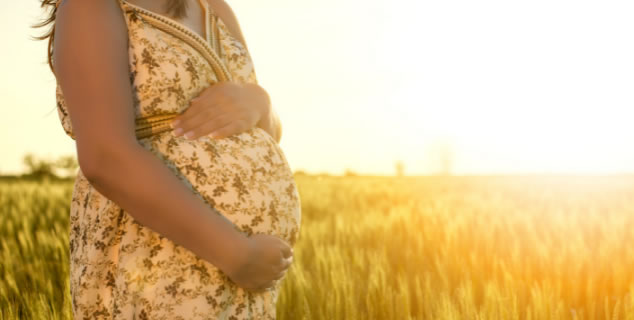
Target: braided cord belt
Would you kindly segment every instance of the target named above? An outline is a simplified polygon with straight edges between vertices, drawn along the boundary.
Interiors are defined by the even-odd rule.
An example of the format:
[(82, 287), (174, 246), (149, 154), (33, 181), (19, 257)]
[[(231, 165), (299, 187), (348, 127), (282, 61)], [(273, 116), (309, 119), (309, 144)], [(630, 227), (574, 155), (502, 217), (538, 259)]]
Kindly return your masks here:
[[(175, 117), (179, 115), (178, 113), (172, 113), (168, 114), (164, 114), (148, 116), (135, 119), (135, 134), (137, 139), (141, 139), (150, 137), (154, 135), (172, 130), (170, 123)], [(74, 140), (76, 140), (76, 137), (72, 131), (66, 133)]]
[(135, 119), (136, 126), (135, 130), (137, 139), (141, 139), (149, 137), (156, 134), (164, 132), (171, 131), (172, 129), (170, 125), (171, 121), (179, 114), (177, 113), (173, 113), (169, 114), (164, 114), (156, 115), (145, 117)]
[[(189, 30), (171, 20), (147, 10), (129, 3), (126, 1), (122, 1), (128, 6), (141, 15), (145, 21), (158, 28), (179, 38), (189, 44), (196, 50), (209, 62), (217, 77), (218, 81), (232, 81), (232, 75), (228, 70), (220, 57), (220, 49), (219, 32), (217, 24), (218, 17), (214, 15), (211, 24), (212, 31), (209, 35), (210, 39), (207, 41)], [(135, 119), (135, 123), (136, 127), (135, 131), (137, 139), (141, 139), (172, 130), (170, 123), (180, 113), (167, 113), (165, 114), (154, 115)], [(71, 139), (75, 139), (74, 133), (70, 132)], [(55, 5), (58, 7), (62, 0), (58, 0)]]

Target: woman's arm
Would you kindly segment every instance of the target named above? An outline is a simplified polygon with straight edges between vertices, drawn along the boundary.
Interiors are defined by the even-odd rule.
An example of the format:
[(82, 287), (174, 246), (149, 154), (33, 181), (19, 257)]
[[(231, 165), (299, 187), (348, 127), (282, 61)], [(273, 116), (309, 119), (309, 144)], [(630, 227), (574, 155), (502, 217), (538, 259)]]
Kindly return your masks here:
[[(207, 0), (208, 2), (226, 25), (232, 35), (241, 41), (248, 53), (248, 46), (235, 13), (229, 5), (223, 0)], [(280, 142), (282, 133), (281, 123), (279, 118), (272, 106), (267, 92), (263, 88), (256, 84), (252, 85), (258, 87), (257, 91), (262, 91), (262, 95), (265, 96), (266, 104), (265, 111), (256, 126), (261, 128), (268, 132), (278, 143)]]
[[(220, 82), (204, 90), (197, 98), (193, 99), (189, 107), (171, 123), (176, 136), (183, 135), (189, 139), (196, 139), (202, 136), (211, 135), (216, 138), (221, 138), (240, 133), (255, 127), (259, 127), (271, 135), (278, 144), (280, 142), (282, 133), (281, 123), (277, 114), (273, 108), (267, 91), (256, 83), (246, 83)], [(213, 10), (227, 26), (231, 35), (239, 40), (248, 51), (247, 45), (236, 17), (230, 6), (224, 0), (206, 0)]]
[(291, 250), (280, 238), (276, 248), (269, 242), (265, 248), (251, 241), (227, 220), (208, 206), (181, 182), (171, 170), (158, 158), (139, 144), (135, 136), (133, 97), (128, 64), (128, 35), (123, 15), (116, 1), (67, 1), (58, 10), (55, 29), (54, 64), (57, 78), (66, 99), (76, 140), (79, 164), (82, 172), (97, 191), (116, 203), (141, 223), (191, 251), (228, 273), (244, 277), (245, 267), (258, 272), (259, 279), (252, 275), (249, 283), (262, 283), (270, 280), (280, 270), (272, 271), (272, 258), (254, 268), (253, 258), (264, 254), (270, 256)]
[(281, 123), (278, 116), (273, 108), (272, 108), (268, 94), (264, 89), (257, 85), (253, 84), (253, 85), (258, 87), (254, 90), (262, 91), (261, 95), (265, 96), (265, 107), (261, 117), (256, 126), (261, 128), (269, 133), (279, 145), (282, 133), (281, 128)]
[(268, 132), (278, 144), (281, 138), (281, 126), (277, 114), (273, 111), (267, 92), (257, 84), (251, 83), (242, 84), (231, 82), (219, 82), (207, 88), (197, 97), (193, 99), (189, 107), (172, 121), (175, 136), (183, 135), (188, 139), (196, 139), (202, 136), (210, 135), (218, 139), (240, 133), (255, 127), (259, 127)]

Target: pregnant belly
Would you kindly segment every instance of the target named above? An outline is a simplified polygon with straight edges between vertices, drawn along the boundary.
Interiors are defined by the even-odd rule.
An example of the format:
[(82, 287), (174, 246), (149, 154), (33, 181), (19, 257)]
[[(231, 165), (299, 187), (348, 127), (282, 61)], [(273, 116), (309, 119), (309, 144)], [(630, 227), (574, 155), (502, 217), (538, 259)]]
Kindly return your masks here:
[(170, 131), (140, 140), (141, 144), (160, 158), (176, 173), (178, 177), (208, 204), (234, 223), (239, 229), (248, 234), (264, 233), (274, 235), (294, 244), (298, 236), (301, 218), (301, 209), (299, 196), (292, 172), (283, 151), (268, 133), (259, 127), (246, 132), (221, 139), (216, 139), (206, 136), (191, 141), (183, 137), (175, 137)]

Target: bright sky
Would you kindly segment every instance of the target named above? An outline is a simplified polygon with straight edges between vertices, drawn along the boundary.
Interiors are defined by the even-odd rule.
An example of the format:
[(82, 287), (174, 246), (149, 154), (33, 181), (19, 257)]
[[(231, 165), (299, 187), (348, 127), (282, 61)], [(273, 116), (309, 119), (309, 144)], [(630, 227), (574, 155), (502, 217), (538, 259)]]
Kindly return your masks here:
[[(260, 84), (268, 90), (283, 125), (282, 147), (293, 170), (340, 174), (346, 169), (369, 174), (393, 174), (395, 161), (402, 160), (407, 174), (426, 174), (438, 169), (438, 149), (451, 148), (454, 174), (558, 172), (563, 173), (601, 173), (634, 172), (634, 80), (633, 1), (592, 0), (473, 1), (349, 0), (227, 0), (237, 14), (253, 57)], [(55, 109), (54, 79), (45, 62), (46, 43), (28, 39), (42, 31), (28, 28), (42, 16), (37, 1), (0, 1), (0, 33), (5, 49), (0, 60), (0, 97), (4, 99), (0, 115), (0, 173), (19, 172), (24, 152), (51, 157), (75, 153), (74, 142), (64, 134)]]

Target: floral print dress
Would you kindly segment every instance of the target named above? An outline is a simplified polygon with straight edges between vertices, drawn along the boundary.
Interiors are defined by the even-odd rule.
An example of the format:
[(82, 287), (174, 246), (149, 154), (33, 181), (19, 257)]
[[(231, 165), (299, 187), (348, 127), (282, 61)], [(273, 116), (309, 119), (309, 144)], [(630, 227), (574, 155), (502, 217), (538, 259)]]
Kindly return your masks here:
[[(277, 299), (281, 281), (273, 288), (257, 293), (247, 291), (238, 286), (212, 264), (141, 224), (115, 203), (97, 192), (79, 169), (75, 183), (70, 212), (70, 285), (74, 319), (275, 319)], [(174, 136), (171, 130), (139, 139), (140, 144), (161, 159), (192, 192), (231, 221), (246, 234), (264, 233), (277, 236), (294, 245), (298, 239), (301, 216), (299, 196), (291, 169), (283, 152), (273, 138), (261, 128), (254, 128), (242, 133), (220, 139), (205, 136), (194, 140)], [(257, 83), (254, 68), (247, 49), (230, 34), (226, 26), (213, 12), (205, 1), (201, 0), (206, 19), (207, 39), (193, 32), (176, 32), (190, 29), (179, 23), (123, 0), (118, 0), (128, 28), (130, 79), (134, 94), (134, 110), (137, 118), (170, 113), (179, 113), (187, 108), (190, 100), (219, 80), (210, 60), (210, 51), (217, 55), (233, 81)], [(56, 93), (58, 114), (64, 130), (70, 137), (74, 137), (62, 91), (58, 84)], [(215, 40), (208, 24), (215, 18), (218, 32)], [(157, 20), (164, 21), (161, 25), (151, 22)]]

